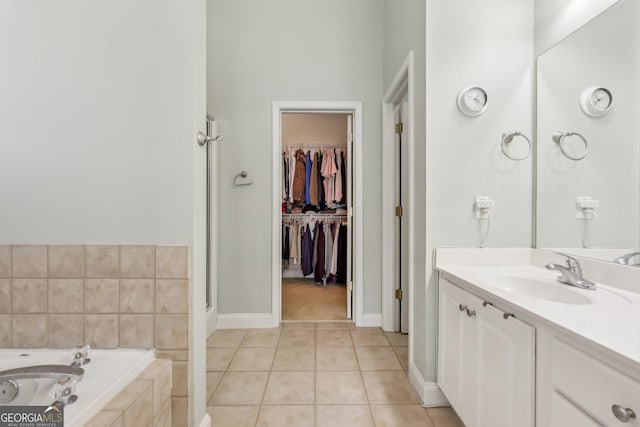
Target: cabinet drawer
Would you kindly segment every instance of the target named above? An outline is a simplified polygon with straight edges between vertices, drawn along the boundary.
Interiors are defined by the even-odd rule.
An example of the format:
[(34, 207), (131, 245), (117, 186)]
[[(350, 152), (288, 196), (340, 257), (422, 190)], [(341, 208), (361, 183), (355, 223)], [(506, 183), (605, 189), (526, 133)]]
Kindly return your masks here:
[[(572, 402), (595, 419), (607, 426), (640, 426), (640, 393), (640, 383), (577, 349), (554, 337), (552, 344), (551, 372), (553, 387), (558, 390)], [(621, 422), (613, 415), (612, 408), (614, 404), (633, 410), (637, 417), (626, 422)]]
[(598, 423), (579, 409), (557, 392), (553, 392), (551, 397), (550, 406), (550, 420), (549, 427), (565, 427), (569, 426), (574, 427), (601, 427), (601, 424)]

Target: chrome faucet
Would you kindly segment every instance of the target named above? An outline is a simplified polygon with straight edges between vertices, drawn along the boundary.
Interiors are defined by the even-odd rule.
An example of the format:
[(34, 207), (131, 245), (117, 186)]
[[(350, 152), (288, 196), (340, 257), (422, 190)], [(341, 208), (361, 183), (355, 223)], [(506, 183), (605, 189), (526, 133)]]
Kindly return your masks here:
[(615, 263), (625, 265), (638, 265), (636, 264), (630, 264), (630, 260), (634, 257), (638, 255), (640, 255), (640, 252), (634, 252), (626, 254), (625, 254), (615, 259), (614, 260)]
[(546, 267), (549, 270), (554, 270), (559, 272), (560, 274), (557, 279), (559, 282), (584, 289), (589, 289), (593, 290), (596, 286), (594, 282), (588, 280), (583, 277), (582, 269), (578, 260), (566, 254), (559, 254), (566, 257), (566, 266), (552, 263), (547, 264)]

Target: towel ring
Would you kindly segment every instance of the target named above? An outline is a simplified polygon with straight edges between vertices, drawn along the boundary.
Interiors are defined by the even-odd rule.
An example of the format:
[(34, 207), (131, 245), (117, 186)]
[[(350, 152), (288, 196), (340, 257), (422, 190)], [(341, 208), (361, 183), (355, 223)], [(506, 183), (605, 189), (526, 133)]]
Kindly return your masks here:
[[(552, 138), (555, 143), (557, 143), (563, 155), (569, 159), (576, 161), (584, 159), (587, 155), (589, 150), (589, 146), (587, 141), (584, 136), (576, 132), (564, 132), (558, 131), (553, 134)], [(570, 136), (575, 136), (579, 137), (582, 141), (584, 145), (584, 153), (580, 156), (572, 156), (566, 152), (563, 146), (563, 143), (567, 137), (572, 137)]]
[[(529, 157), (532, 151), (532, 145), (530, 139), (525, 135), (518, 131), (508, 132), (508, 131), (503, 133), (501, 141), (501, 149), (503, 153), (506, 157), (515, 161), (520, 161), (525, 159)], [(520, 157), (515, 157), (507, 153), (506, 144), (510, 144), (517, 136), (521, 136), (527, 142), (528, 146), (528, 151), (524, 156)]]
[(243, 183), (238, 183), (238, 179), (245, 179), (248, 177), (248, 173), (245, 171), (241, 171), (241, 172), (237, 174), (234, 178), (233, 183), (235, 187), (248, 186), (253, 184), (253, 181), (251, 181)]

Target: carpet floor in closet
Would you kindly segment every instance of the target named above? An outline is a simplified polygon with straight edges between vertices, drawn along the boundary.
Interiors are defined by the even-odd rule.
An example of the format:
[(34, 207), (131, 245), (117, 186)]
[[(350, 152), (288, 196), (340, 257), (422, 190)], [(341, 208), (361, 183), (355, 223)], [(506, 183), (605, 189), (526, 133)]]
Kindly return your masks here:
[(342, 285), (329, 284), (325, 287), (315, 283), (313, 279), (284, 278), (282, 281), (282, 320), (346, 320), (346, 287)]

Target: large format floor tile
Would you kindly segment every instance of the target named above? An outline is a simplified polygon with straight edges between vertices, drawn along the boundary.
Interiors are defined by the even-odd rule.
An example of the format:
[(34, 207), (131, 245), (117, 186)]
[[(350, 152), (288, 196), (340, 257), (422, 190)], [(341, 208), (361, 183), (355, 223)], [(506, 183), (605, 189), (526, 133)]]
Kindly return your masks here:
[(299, 427), (375, 427), (465, 427), (452, 408), (422, 408), (407, 378), (408, 356), (408, 335), (384, 332), (379, 328), (355, 328), (351, 322), (284, 322), (281, 328), (222, 330), (217, 331), (207, 340), (207, 409), (211, 416), (213, 426), (220, 427), (266, 426)]

